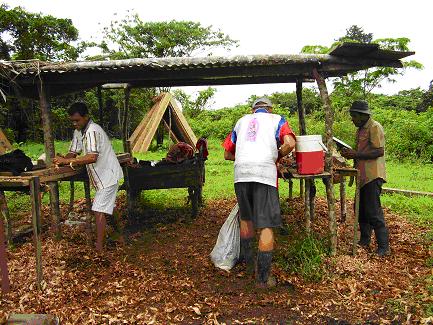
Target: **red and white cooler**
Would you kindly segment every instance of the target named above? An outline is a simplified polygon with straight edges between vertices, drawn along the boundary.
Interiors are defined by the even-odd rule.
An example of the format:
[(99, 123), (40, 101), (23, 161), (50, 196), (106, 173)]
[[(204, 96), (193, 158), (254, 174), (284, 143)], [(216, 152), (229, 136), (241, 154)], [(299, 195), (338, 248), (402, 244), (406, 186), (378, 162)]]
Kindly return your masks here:
[(296, 155), (297, 169), (298, 173), (303, 175), (310, 174), (321, 174), (324, 170), (324, 157), (327, 150), (326, 146), (323, 144), (321, 135), (306, 135), (302, 136), (296, 136)]

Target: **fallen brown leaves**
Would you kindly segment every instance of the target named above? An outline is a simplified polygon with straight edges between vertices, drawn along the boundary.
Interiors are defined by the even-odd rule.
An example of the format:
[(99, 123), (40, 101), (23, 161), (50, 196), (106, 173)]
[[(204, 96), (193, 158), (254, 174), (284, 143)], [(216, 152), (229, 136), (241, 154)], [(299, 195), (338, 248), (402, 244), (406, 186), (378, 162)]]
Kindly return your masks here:
[[(239, 324), (286, 321), (303, 324), (320, 324), (335, 320), (344, 320), (350, 323), (371, 321), (383, 324), (397, 322), (410, 324), (420, 322), (423, 317), (422, 305), (433, 301), (426, 288), (426, 277), (433, 274), (425, 262), (431, 252), (422, 235), (424, 230), (387, 211), (386, 218), (390, 228), (392, 255), (384, 259), (377, 258), (372, 252), (360, 250), (357, 256), (350, 256), (353, 227), (349, 216), (347, 224), (339, 224), (339, 254), (326, 260), (326, 275), (320, 283), (309, 283), (298, 277), (275, 268), (274, 272), (281, 285), (269, 291), (258, 290), (239, 266), (229, 273), (215, 269), (208, 256), (215, 242), (219, 229), (234, 204), (234, 200), (221, 200), (208, 203), (196, 220), (189, 222), (178, 216), (179, 211), (149, 212), (157, 222), (150, 229), (134, 235), (128, 244), (109, 246), (104, 254), (98, 255), (86, 243), (86, 237), (79, 228), (65, 227), (62, 241), (57, 242), (47, 235), (43, 238), (43, 267), (44, 277), (43, 290), (39, 293), (35, 287), (35, 262), (33, 244), (28, 242), (9, 252), (9, 264), (12, 292), (0, 298), (0, 319), (6, 319), (10, 313), (45, 313), (59, 316), (63, 324), (146, 324), (191, 323), (219, 324), (227, 322)], [(314, 231), (325, 235), (327, 231), (326, 204), (322, 199), (317, 199), (317, 217), (313, 224)], [(302, 225), (302, 203), (296, 199), (289, 202), (292, 212), (284, 217), (287, 222)], [(178, 221), (163, 223), (166, 215), (176, 216)], [(295, 287), (294, 292), (282, 284), (290, 281)], [(74, 211), (84, 214), (83, 201)]]

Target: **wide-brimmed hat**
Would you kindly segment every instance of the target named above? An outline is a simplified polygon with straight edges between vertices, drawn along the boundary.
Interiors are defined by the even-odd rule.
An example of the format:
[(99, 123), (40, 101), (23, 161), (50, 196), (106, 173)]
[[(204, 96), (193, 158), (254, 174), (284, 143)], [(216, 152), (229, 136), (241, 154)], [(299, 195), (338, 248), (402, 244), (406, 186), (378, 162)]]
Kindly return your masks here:
[(272, 107), (272, 103), (269, 99), (265, 97), (262, 97), (257, 99), (253, 102), (252, 107), (253, 109), (257, 108), (266, 107)]
[(370, 110), (367, 102), (363, 100), (357, 100), (353, 102), (350, 108), (349, 112), (356, 112), (370, 115), (372, 114)]

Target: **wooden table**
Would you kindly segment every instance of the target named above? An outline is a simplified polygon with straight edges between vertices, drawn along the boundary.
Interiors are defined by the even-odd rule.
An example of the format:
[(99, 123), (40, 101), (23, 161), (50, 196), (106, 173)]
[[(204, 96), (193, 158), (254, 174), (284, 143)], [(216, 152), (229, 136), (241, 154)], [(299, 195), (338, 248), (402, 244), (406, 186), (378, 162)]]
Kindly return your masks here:
[[(44, 190), (45, 186), (51, 182), (67, 181), (71, 181), (71, 190), (73, 187), (73, 182), (78, 181), (83, 181), (86, 195), (86, 200), (90, 201), (90, 186), (85, 166), (76, 167), (75, 170), (68, 166), (64, 166), (57, 168), (45, 168), (21, 173), (18, 177), (4, 172), (0, 173), (0, 195), (1, 201), (0, 218), (6, 221), (6, 234), (11, 235), (11, 227), (4, 195), (4, 191), (15, 191), (29, 193), (31, 198), (32, 210), (32, 224), (36, 255), (36, 280), (37, 288), (40, 289), (42, 280), (41, 239), (41, 190)], [(2, 246), (0, 242), (0, 270), (2, 274), (2, 279), (8, 279), (5, 253), (3, 254)], [(117, 154), (120, 164), (125, 168), (131, 157), (130, 153)], [(9, 283), (2, 282), (2, 288), (9, 290)], [(0, 229), (4, 225), (1, 222)], [(0, 241), (4, 240), (0, 235)], [(70, 199), (73, 201), (73, 194)], [(3, 228), (0, 230), (4, 234)]]
[[(303, 196), (305, 209), (304, 207), (305, 226), (308, 233), (311, 227), (311, 222), (314, 218), (314, 212), (315, 206), (314, 202), (315, 198), (315, 192), (310, 192), (311, 186), (315, 179), (326, 179), (331, 181), (331, 174), (327, 172), (319, 173), (321, 174), (304, 175), (298, 174), (296, 170), (289, 168), (286, 173), (283, 174), (283, 179), (289, 182), (289, 198), (292, 198), (292, 185), (293, 187), (292, 179), (305, 180), (305, 192)], [(345, 177), (354, 177), (356, 181), (355, 204), (354, 232), (353, 234), (352, 253), (356, 255), (358, 236), (359, 210), (359, 195), (360, 191), (359, 180), (359, 171), (354, 168), (335, 168), (334, 173), (341, 175), (340, 190), (340, 211), (341, 219), (344, 223), (346, 220), (347, 209), (346, 202), (346, 184)]]

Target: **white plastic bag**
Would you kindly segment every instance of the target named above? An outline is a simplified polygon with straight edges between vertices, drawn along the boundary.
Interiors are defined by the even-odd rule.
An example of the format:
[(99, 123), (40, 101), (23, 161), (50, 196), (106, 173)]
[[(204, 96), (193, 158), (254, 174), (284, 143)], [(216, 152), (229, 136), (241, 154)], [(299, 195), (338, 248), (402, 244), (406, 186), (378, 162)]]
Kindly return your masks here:
[(211, 259), (216, 267), (220, 268), (224, 270), (228, 271), (235, 265), (239, 258), (240, 250), (240, 239), (239, 208), (237, 203), (233, 208), (231, 212), (221, 228), (218, 236), (217, 241), (210, 255)]

